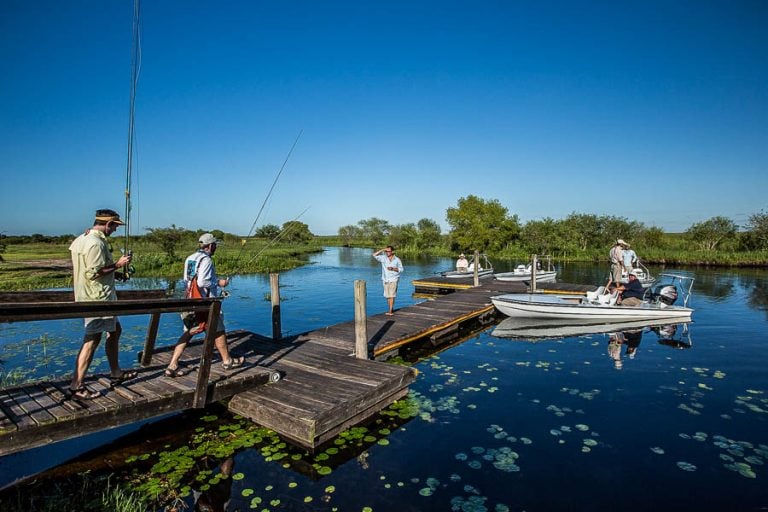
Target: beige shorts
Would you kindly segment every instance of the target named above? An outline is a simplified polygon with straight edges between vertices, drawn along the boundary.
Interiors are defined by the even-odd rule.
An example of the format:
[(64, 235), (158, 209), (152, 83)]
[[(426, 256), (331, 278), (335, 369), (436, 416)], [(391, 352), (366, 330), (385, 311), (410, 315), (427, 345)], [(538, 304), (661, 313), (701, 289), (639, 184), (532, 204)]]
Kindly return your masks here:
[(392, 281), (390, 282), (384, 282), (384, 298), (395, 298), (397, 293), (398, 281)]
[(103, 332), (113, 332), (116, 330), (118, 322), (117, 317), (95, 317), (93, 318), (85, 318), (84, 321), (86, 335), (91, 334), (99, 334)]

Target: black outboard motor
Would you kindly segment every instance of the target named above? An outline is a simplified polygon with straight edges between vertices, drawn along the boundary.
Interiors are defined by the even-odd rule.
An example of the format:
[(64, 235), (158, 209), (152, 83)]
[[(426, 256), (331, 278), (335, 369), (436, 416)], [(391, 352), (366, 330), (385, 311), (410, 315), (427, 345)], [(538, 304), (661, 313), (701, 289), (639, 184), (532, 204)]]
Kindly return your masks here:
[(665, 285), (657, 288), (654, 293), (654, 296), (658, 298), (658, 301), (663, 303), (667, 305), (671, 305), (675, 303), (678, 297), (678, 293), (676, 287), (672, 285)]

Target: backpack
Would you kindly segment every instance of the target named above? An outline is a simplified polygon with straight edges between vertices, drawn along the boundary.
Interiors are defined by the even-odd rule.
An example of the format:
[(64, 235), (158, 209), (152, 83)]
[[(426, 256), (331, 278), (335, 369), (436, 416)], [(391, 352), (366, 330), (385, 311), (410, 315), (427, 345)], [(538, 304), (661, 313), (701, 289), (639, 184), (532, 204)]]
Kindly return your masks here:
[[(196, 260), (191, 260), (187, 262), (187, 273), (188, 279), (186, 284), (185, 299), (200, 299), (204, 298), (197, 282), (197, 267), (204, 256)], [(208, 311), (200, 312), (188, 312), (183, 317), (183, 322), (186, 328), (190, 331), (195, 330), (197, 333), (205, 331), (208, 318)]]

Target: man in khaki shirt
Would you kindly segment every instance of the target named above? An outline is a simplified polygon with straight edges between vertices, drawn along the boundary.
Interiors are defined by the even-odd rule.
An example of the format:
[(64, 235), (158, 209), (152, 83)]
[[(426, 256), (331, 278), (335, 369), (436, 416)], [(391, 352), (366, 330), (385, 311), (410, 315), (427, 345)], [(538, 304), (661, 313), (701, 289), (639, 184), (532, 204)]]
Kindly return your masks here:
[[(75, 301), (117, 301), (115, 286), (115, 271), (131, 263), (131, 255), (122, 255), (117, 262), (113, 261), (107, 238), (125, 223), (114, 210), (103, 209), (97, 210), (93, 227), (75, 239), (69, 248), (72, 258)], [(120, 369), (118, 357), (121, 326), (117, 317), (99, 317), (97, 318), (85, 318), (85, 333), (82, 345), (77, 357), (70, 389), (73, 397), (81, 399), (92, 399), (99, 396), (98, 392), (89, 390), (84, 384), (84, 379), (101, 339), (102, 332), (107, 332), (105, 350), (111, 371), (110, 380), (113, 386), (136, 376), (136, 372), (131, 370), (124, 371)]]

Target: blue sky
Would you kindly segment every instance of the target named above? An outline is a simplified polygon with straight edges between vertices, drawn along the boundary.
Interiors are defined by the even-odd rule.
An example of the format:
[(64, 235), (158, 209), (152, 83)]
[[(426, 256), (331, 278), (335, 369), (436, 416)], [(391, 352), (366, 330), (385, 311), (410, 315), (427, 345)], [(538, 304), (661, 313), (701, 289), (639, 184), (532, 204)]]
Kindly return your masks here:
[[(617, 215), (675, 232), (719, 214), (741, 224), (768, 205), (768, 1), (523, 2), (197, 1), (142, 2), (142, 65), (136, 104), (136, 150), (133, 175), (133, 231), (170, 225), (247, 234), (294, 139), (304, 131), (258, 223), (282, 224), (310, 208), (301, 218), (315, 234), (334, 234), (340, 226), (376, 216), (397, 225), (429, 217), (447, 229), (445, 210), (469, 194), (499, 201), (523, 221), (565, 217), (572, 212)], [(132, 7), (131, 0), (4, 0), (0, 6), (0, 98), (0, 231), (7, 233), (74, 234), (90, 224), (95, 208), (109, 207), (123, 212), (130, 82)]]

